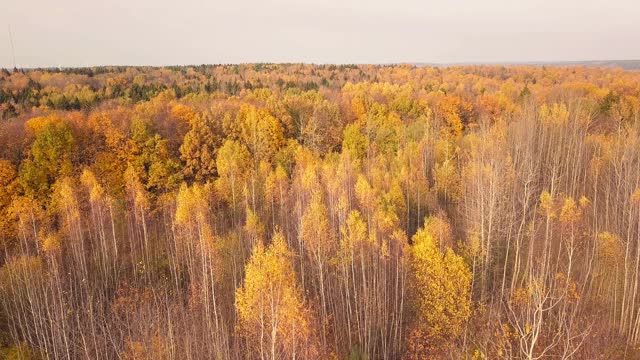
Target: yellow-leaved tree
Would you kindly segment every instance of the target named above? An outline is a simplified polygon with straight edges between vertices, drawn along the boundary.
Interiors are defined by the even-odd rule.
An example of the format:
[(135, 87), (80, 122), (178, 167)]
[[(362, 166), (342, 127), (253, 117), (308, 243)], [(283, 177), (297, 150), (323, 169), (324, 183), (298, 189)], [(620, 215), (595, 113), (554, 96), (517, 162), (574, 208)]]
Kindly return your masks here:
[(302, 217), (301, 222), (300, 236), (304, 242), (307, 255), (313, 265), (312, 272), (317, 280), (318, 290), (318, 295), (320, 302), (320, 311), (322, 327), (321, 337), (324, 346), (326, 342), (326, 329), (328, 318), (326, 283), (328, 259), (332, 257), (337, 243), (328, 216), (328, 211), (319, 192), (315, 192), (312, 196), (311, 200)]
[(281, 232), (276, 232), (273, 236), (271, 244), (266, 248), (261, 242), (257, 242), (250, 259), (246, 266), (244, 283), (236, 292), (236, 307), (239, 323), (239, 329), (249, 351), (259, 355), (260, 359), (303, 358), (313, 358), (319, 354), (314, 339), (315, 335), (311, 327), (311, 315), (298, 284), (291, 259), (292, 255)]
[(278, 150), (284, 143), (284, 131), (279, 121), (266, 110), (249, 105), (242, 105), (237, 117), (237, 121), (239, 140), (246, 146), (252, 157), (256, 165), (262, 160), (271, 160)]
[[(471, 314), (471, 285), (472, 275), (464, 259), (448, 247), (444, 251), (440, 251), (436, 236), (432, 234), (429, 228), (420, 228), (412, 238), (411, 255), (411, 275), (414, 312), (409, 340), (407, 357), (413, 359), (436, 358), (463, 333), (464, 327)], [(426, 218), (425, 223), (432, 223)]]
[(233, 223), (236, 224), (236, 208), (243, 187), (251, 167), (251, 157), (246, 147), (237, 141), (227, 140), (218, 151), (216, 161), (217, 171), (219, 175), (215, 182), (216, 189), (232, 207), (232, 215)]

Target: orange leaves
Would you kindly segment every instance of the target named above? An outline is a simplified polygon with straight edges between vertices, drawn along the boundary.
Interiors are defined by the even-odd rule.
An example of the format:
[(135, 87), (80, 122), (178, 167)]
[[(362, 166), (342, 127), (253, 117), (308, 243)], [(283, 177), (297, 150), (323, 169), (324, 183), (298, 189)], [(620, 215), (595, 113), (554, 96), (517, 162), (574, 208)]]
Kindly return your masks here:
[(196, 119), (197, 115), (194, 110), (182, 104), (176, 104), (171, 107), (170, 112), (172, 116), (180, 120), (190, 124)]
[(25, 226), (25, 231), (29, 231), (29, 227), (35, 222), (43, 219), (45, 215), (42, 209), (36, 201), (27, 197), (20, 196), (15, 198), (8, 209), (8, 213), (18, 221), (18, 224)]
[(458, 139), (462, 134), (466, 124), (472, 121), (473, 105), (457, 96), (453, 95), (448, 95), (440, 93), (433, 93), (431, 97), (436, 117), (443, 121), (444, 124), (441, 130), (444, 136), (454, 139)]
[(0, 191), (5, 191), (5, 190), (17, 176), (17, 172), (15, 168), (11, 162), (7, 160), (0, 159)]
[(13, 225), (9, 215), (9, 207), (13, 197), (15, 194), (17, 173), (13, 165), (7, 160), (0, 159), (0, 239), (2, 239), (9, 236), (12, 231)]
[[(498, 94), (484, 94), (478, 98), (477, 102), (479, 107), (483, 109), (490, 120), (495, 121), (513, 114), (517, 108), (510, 98), (500, 91)], [(524, 88), (528, 91), (528, 88)], [(523, 91), (523, 93), (527, 93)]]

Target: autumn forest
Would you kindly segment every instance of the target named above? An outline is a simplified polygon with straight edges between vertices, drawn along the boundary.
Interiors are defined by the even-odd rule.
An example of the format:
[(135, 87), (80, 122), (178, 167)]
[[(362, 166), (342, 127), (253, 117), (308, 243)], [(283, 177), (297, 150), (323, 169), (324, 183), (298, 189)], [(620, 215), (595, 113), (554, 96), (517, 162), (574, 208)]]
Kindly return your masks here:
[(5, 70), (0, 73), (0, 358), (15, 359), (530, 359), (640, 359), (640, 71), (582, 66), (467, 66), (246, 64), (169, 67), (111, 67)]

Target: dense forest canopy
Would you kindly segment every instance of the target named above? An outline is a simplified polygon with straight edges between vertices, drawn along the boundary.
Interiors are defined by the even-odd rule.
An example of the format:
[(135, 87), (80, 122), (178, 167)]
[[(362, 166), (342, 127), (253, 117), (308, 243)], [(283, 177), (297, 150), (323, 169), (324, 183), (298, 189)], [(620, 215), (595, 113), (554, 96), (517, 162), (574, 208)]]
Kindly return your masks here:
[(350, 65), (245, 64), (178, 67), (104, 67), (69, 69), (2, 70), (0, 78), (0, 357), (12, 359), (441, 359), (640, 358), (640, 72), (605, 68), (539, 66), (479, 66), (437, 67)]

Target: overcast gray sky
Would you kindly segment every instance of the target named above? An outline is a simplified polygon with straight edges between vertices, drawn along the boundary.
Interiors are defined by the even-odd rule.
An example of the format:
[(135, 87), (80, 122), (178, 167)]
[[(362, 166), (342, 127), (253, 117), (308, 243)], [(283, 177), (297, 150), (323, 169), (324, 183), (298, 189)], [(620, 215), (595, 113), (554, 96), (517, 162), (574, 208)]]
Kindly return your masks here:
[(107, 65), (111, 64), (148, 65), (256, 62), (366, 63), (413, 62), (496, 62), (640, 59), (640, 0), (386, 0), (26, 0), (0, 0), (0, 67), (14, 66), (8, 30), (13, 34), (16, 62), (19, 67)]

